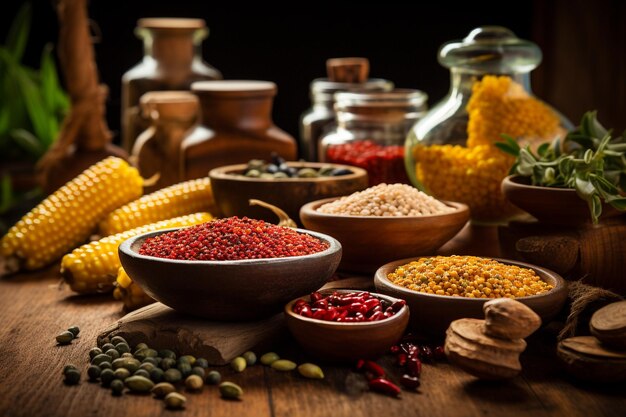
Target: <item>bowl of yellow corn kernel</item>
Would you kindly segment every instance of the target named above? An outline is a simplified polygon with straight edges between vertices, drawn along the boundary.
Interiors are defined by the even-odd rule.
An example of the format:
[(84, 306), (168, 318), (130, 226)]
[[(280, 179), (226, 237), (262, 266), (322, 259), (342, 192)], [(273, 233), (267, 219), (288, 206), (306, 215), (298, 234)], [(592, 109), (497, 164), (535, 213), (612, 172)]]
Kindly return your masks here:
[(429, 256), (399, 260), (387, 264), (378, 269), (375, 275), (375, 287), (378, 292), (395, 297), (405, 299), (411, 311), (411, 327), (417, 332), (441, 336), (452, 321), (462, 318), (483, 318), (483, 304), (490, 299), (503, 297), (516, 299), (534, 310), (545, 322), (557, 315), (562, 308), (567, 297), (567, 290), (564, 279), (554, 272), (544, 268), (518, 261), (470, 256)]

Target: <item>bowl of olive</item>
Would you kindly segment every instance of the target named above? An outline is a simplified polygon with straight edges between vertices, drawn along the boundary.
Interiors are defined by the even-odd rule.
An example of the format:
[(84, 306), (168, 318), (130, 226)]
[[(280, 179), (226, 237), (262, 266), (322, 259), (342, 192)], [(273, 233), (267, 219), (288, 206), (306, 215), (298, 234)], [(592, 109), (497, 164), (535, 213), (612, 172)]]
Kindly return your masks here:
[(214, 198), (221, 216), (243, 216), (275, 222), (275, 215), (266, 209), (248, 204), (250, 199), (258, 199), (281, 208), (294, 220), (299, 223), (299, 211), (302, 206), (315, 200), (346, 195), (368, 188), (367, 172), (360, 168), (346, 165), (310, 162), (287, 162), (274, 155), (270, 161), (252, 160), (247, 164), (229, 165), (213, 169), (209, 172)]

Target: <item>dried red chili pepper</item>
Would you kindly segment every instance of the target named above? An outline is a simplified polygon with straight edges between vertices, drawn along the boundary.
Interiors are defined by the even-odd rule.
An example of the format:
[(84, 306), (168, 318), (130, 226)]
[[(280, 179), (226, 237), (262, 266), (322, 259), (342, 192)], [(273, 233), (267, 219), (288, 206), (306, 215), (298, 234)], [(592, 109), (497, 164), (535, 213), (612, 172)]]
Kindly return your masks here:
[(384, 378), (377, 378), (369, 381), (369, 386), (372, 390), (386, 394), (395, 397), (399, 397), (401, 393), (401, 389), (390, 381)]

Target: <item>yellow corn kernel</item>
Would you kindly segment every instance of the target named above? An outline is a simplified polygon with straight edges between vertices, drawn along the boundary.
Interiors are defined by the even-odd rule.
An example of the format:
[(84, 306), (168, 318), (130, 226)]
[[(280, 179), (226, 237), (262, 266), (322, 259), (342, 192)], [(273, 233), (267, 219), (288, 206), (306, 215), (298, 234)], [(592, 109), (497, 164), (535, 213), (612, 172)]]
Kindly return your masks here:
[(92, 166), (49, 196), (11, 228), (0, 242), (0, 252), (8, 261), (7, 265), (14, 270), (24, 269), (33, 270), (43, 267), (55, 261), (69, 251), (87, 240), (99, 222), (111, 211), (141, 196), (143, 187), (143, 181), (137, 170), (120, 158), (109, 157)]
[(142, 290), (140, 286), (133, 282), (122, 267), (120, 266), (116, 280), (117, 284), (113, 294), (115, 299), (122, 301), (124, 306), (124, 310), (131, 311), (152, 303), (155, 301)]
[(110, 213), (99, 225), (99, 231), (102, 236), (107, 236), (159, 221), (199, 212), (216, 212), (209, 178), (201, 178), (184, 182), (153, 192), (127, 204)]
[(61, 264), (61, 273), (72, 290), (78, 293), (93, 293), (110, 291), (120, 268), (120, 262), (118, 254), (118, 246), (124, 241), (132, 237), (143, 233), (175, 227), (186, 227), (210, 221), (213, 217), (208, 213), (198, 213), (194, 214), (178, 217), (143, 226), (103, 238), (97, 241), (93, 241), (78, 248), (63, 257)]

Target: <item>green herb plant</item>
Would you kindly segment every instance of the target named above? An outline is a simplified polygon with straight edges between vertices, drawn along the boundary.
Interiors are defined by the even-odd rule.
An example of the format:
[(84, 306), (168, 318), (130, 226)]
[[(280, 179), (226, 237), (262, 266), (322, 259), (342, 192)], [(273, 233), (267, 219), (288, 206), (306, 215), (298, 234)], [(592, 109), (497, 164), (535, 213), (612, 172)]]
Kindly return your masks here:
[(593, 111), (584, 114), (579, 127), (569, 132), (562, 142), (559, 137), (550, 143), (542, 143), (534, 153), (529, 146), (523, 148), (510, 136), (502, 135), (504, 141), (495, 144), (499, 149), (517, 158), (509, 174), (518, 174), (525, 177), (529, 177), (532, 185), (559, 188), (568, 188), (575, 189), (579, 197), (587, 202), (593, 222), (597, 223), (602, 211), (602, 201), (621, 211), (626, 211), (626, 134), (621, 136), (613, 136), (611, 131), (603, 127), (597, 119), (597, 113)]
[[(23, 5), (14, 19), (3, 45), (0, 45), (0, 166), (6, 166), (10, 163), (27, 163), (34, 164), (47, 150), (57, 137), (63, 119), (69, 107), (69, 99), (60, 84), (52, 52), (52, 44), (46, 45), (43, 50), (38, 70), (26, 66), (21, 62), (25, 51), (31, 26), (31, 6), (28, 2)], [(0, 215), (7, 212), (25, 196), (12, 189), (12, 182), (8, 172), (0, 172)]]

